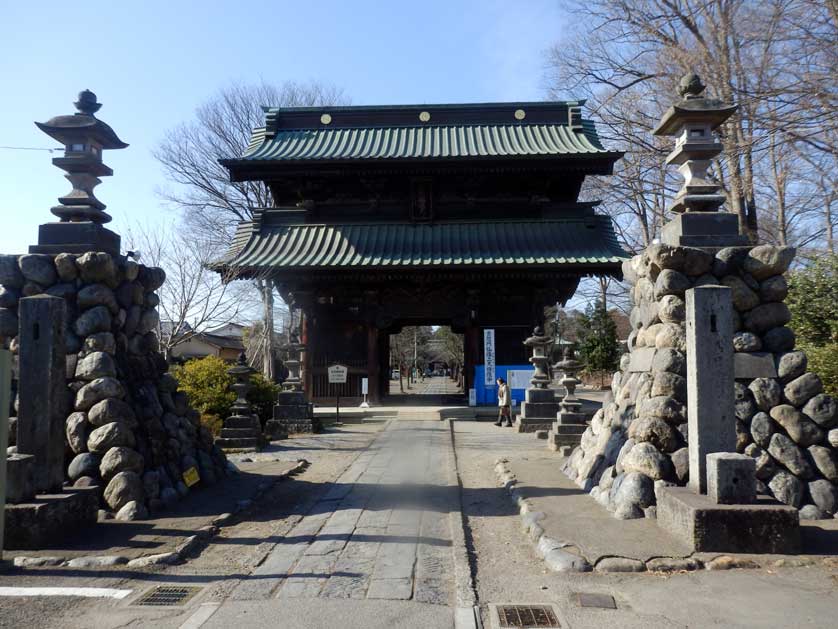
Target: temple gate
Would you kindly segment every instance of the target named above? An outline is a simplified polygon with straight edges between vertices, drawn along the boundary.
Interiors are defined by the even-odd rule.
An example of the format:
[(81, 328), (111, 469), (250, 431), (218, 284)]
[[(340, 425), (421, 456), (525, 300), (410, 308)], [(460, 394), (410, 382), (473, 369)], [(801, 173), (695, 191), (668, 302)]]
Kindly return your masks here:
[(222, 161), (235, 181), (263, 181), (272, 193), (276, 207), (259, 209), (239, 226), (231, 247), (215, 269), (270, 280), (290, 307), (302, 310), (303, 378), (309, 397), (322, 401), (336, 392), (327, 386), (326, 366), (338, 362), (351, 369), (340, 396), (361, 398), (361, 378), (369, 378), (369, 401), (378, 402), (387, 394), (389, 337), (406, 325), (449, 325), (464, 336), (465, 389), (473, 385), (474, 366), (482, 362), (482, 329), (495, 329), (497, 364), (526, 362), (527, 353), (522, 341), (543, 318), (543, 307), (568, 300), (584, 275), (619, 276), (624, 253), (617, 242), (610, 218), (595, 212), (596, 204), (577, 200), (586, 175), (608, 175), (623, 153), (603, 148), (592, 122), (581, 118), (582, 101), (362, 107), (265, 108), (265, 126), (254, 129), (249, 147), (242, 156)]

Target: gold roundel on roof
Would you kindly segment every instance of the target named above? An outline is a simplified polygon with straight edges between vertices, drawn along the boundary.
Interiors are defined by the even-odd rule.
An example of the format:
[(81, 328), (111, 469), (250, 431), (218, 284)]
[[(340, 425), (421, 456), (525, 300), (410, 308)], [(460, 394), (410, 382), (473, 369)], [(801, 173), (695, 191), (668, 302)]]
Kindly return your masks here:
[(522, 109), (518, 109), (514, 111), (514, 116), (516, 120), (523, 120), (526, 116), (526, 112)]
[(332, 119), (331, 115), (327, 113), (323, 113), (320, 118), (320, 122), (325, 125), (327, 125), (331, 123)]
[(427, 111), (423, 111), (419, 113), (419, 118), (421, 122), (427, 122), (430, 120), (431, 116), (429, 112)]

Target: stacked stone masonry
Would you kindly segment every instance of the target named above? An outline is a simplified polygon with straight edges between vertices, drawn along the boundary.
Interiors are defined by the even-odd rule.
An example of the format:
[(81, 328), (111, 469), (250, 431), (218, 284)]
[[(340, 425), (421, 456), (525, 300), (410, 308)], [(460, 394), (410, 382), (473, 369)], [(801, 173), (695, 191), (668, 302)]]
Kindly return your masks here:
[[(124, 257), (94, 252), (79, 254), (0, 256), (0, 343), (18, 354), (18, 306), (20, 298), (43, 294), (64, 298), (67, 308), (66, 346), (67, 350), (66, 444), (65, 465), (67, 484), (77, 487), (100, 487), (103, 507), (113, 511), (119, 519), (140, 519), (170, 506), (189, 493), (182, 474), (193, 467), (198, 471), (201, 484), (212, 484), (227, 473), (227, 462), (208, 429), (200, 424), (200, 417), (168, 371), (167, 363), (158, 350), (158, 297), (155, 291), (166, 281), (163, 269), (144, 266)], [(9, 439), (14, 447), (14, 419)]]
[(769, 245), (722, 248), (714, 255), (702, 249), (656, 244), (624, 263), (624, 277), (631, 285), (633, 305), (628, 349), (612, 382), (612, 398), (596, 414), (563, 468), (566, 474), (620, 520), (654, 515), (656, 487), (688, 484), (685, 290), (701, 285), (724, 285), (732, 288), (734, 315), (736, 450), (756, 459), (757, 491), (799, 509), (801, 519), (835, 518), (838, 511), (838, 404), (824, 392), (820, 377), (808, 371), (806, 353), (796, 350), (788, 306), (783, 303), (789, 289), (784, 275), (794, 258), (794, 249)]

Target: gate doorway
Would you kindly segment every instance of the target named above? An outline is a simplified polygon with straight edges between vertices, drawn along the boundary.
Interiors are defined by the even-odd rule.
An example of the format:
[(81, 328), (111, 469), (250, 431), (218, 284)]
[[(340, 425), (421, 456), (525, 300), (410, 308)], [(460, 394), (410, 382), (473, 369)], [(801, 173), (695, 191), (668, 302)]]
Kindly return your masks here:
[(387, 395), (388, 403), (414, 405), (439, 404), (461, 404), (467, 401), (463, 385), (465, 361), (463, 335), (456, 332), (449, 326), (413, 325), (404, 327), (396, 333), (389, 335), (389, 351), (387, 371), (390, 380)]

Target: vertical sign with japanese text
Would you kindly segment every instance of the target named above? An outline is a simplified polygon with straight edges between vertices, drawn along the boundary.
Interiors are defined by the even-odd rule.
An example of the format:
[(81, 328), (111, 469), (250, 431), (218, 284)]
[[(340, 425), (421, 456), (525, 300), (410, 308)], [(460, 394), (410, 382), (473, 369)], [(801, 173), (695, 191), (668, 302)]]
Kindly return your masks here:
[(487, 386), (494, 386), (496, 378), (495, 375), (496, 367), (495, 344), (495, 329), (484, 329), (484, 374), (485, 372), (484, 383)]

